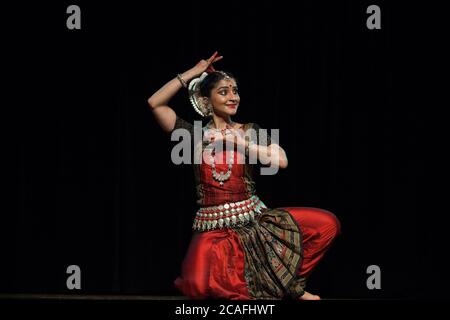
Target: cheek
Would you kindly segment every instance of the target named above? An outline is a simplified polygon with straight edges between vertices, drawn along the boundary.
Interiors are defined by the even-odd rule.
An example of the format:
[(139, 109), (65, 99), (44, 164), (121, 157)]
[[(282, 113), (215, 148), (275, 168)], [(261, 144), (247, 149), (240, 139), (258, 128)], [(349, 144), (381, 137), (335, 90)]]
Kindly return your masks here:
[(226, 102), (227, 100), (228, 99), (224, 96), (218, 95), (214, 97), (214, 102), (217, 104), (222, 104)]

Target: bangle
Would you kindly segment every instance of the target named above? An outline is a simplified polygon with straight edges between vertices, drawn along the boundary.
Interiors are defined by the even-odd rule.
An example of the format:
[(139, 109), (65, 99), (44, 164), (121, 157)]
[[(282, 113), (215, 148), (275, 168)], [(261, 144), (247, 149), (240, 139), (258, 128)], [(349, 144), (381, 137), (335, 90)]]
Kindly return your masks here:
[(186, 88), (187, 88), (188, 85), (187, 85), (186, 81), (182, 78), (181, 74), (177, 74), (177, 78), (180, 82), (183, 87)]

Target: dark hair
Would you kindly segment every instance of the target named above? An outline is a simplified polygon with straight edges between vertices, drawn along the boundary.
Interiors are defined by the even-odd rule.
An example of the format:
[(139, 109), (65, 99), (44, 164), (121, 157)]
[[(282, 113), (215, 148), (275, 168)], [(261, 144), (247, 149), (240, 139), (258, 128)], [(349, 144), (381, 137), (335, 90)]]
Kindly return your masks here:
[(201, 82), (199, 87), (201, 96), (208, 97), (210, 97), (211, 91), (218, 82), (225, 79), (227, 77), (229, 77), (233, 79), (237, 82), (236, 78), (229, 72), (221, 71), (215, 71), (213, 72), (208, 74)]

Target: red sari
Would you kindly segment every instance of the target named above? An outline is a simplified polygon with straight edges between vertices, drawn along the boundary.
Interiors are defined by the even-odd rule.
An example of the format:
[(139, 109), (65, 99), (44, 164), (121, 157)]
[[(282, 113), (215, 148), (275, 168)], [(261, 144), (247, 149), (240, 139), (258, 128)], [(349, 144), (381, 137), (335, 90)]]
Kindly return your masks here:
[[(334, 214), (323, 209), (300, 207), (268, 208), (264, 206), (254, 222), (238, 228), (229, 227), (204, 231), (198, 231), (194, 233), (182, 266), (181, 274), (174, 282), (175, 286), (185, 295), (193, 299), (217, 298), (235, 300), (260, 299), (281, 299), (287, 297), (297, 298), (304, 294), (305, 281), (340, 232), (340, 223)], [(241, 153), (235, 152), (235, 158), (230, 177), (223, 185), (213, 179), (211, 167), (206, 158), (203, 163), (194, 166), (198, 199), (197, 203), (202, 207), (216, 206), (221, 204), (242, 201), (256, 195), (255, 186), (252, 177), (253, 166), (242, 162), (238, 162), (239, 157), (244, 157)], [(225, 157), (229, 155), (228, 151), (224, 151), (217, 156), (223, 156), (223, 164), (216, 164), (216, 171), (228, 171)], [(193, 133), (192, 125), (178, 117), (175, 129), (184, 128)], [(246, 124), (243, 130), (250, 128), (259, 129), (258, 124)], [(265, 145), (271, 144), (269, 136)]]

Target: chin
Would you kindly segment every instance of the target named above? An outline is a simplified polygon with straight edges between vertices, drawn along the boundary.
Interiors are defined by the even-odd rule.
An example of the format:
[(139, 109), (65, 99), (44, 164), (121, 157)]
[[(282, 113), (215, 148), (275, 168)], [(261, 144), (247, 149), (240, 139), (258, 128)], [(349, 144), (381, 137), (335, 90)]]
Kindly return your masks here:
[(236, 114), (237, 113), (237, 109), (233, 110), (231, 110), (227, 108), (227, 109), (219, 111), (217, 111), (216, 115), (228, 116), (232, 116)]

